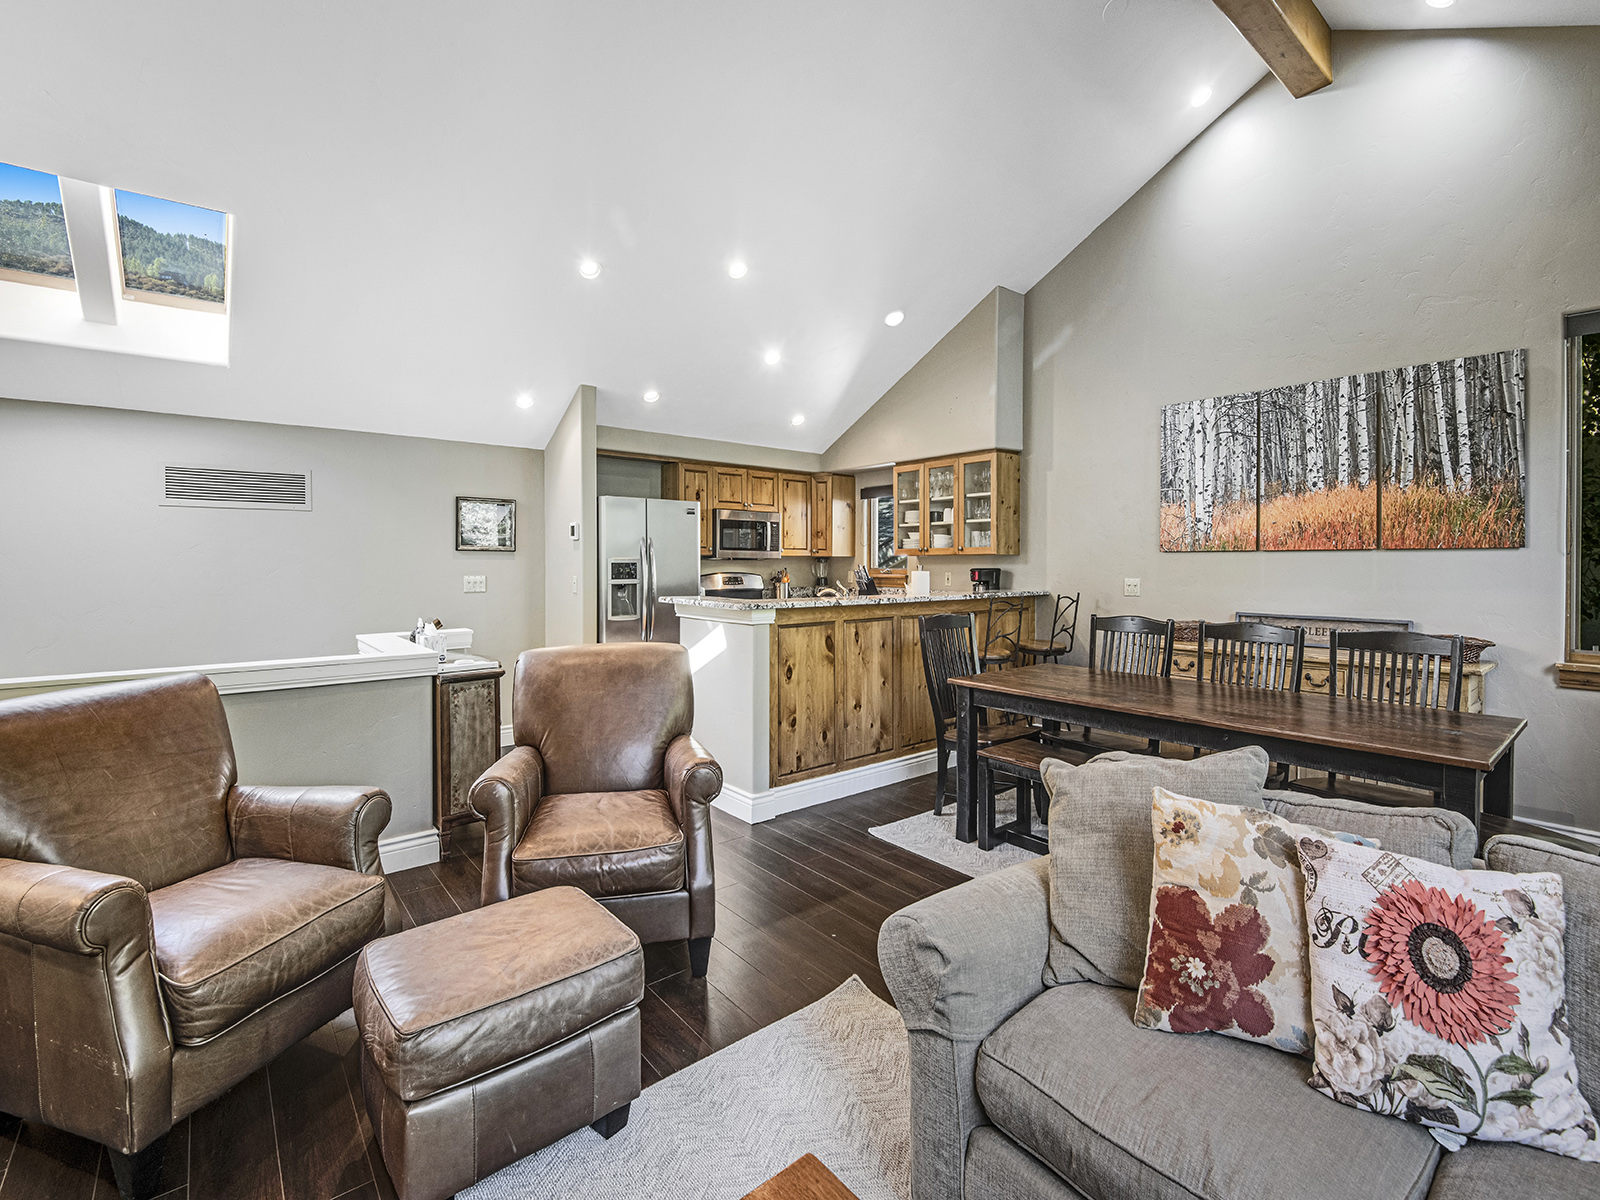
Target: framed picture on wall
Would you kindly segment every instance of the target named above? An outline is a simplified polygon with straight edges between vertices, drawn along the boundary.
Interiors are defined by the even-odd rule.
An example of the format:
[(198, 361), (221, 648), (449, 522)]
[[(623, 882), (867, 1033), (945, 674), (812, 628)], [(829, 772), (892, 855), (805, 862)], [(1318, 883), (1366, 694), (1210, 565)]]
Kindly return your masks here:
[(456, 501), (456, 551), (485, 551), (516, 552), (516, 500), (457, 496)]

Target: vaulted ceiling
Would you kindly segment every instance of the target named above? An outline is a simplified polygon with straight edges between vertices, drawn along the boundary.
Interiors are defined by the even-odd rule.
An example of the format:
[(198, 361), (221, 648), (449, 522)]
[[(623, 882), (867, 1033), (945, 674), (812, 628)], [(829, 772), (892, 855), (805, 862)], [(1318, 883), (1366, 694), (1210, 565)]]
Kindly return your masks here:
[[(0, 160), (235, 213), (231, 366), (222, 369), (0, 340), (0, 395), (541, 447), (580, 382), (599, 386), (601, 423), (809, 450), (822, 450), (995, 284), (1026, 290), (1264, 73), (1261, 62), (1209, 0), (940, 0), (662, 3), (245, 3), (15, 5), (7, 14), (8, 67), (0, 76)], [(1460, 0), (1457, 13), (1409, 0), (1323, 0), (1332, 24), (1370, 24), (1405, 5), (1433, 15), (1434, 25), (1495, 5), (1565, 11), (1593, 0)], [(594, 280), (577, 273), (585, 257), (601, 266)], [(735, 257), (749, 265), (738, 281), (726, 269)]]

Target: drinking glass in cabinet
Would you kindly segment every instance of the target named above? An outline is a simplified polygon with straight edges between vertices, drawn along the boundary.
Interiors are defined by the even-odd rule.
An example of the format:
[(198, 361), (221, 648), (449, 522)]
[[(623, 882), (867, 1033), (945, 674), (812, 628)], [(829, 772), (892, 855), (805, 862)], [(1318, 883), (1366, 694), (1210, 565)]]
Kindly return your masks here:
[(986, 496), (991, 492), (991, 465), (988, 460), (968, 463), (964, 465), (963, 490), (968, 495), (976, 494)]
[(954, 501), (955, 469), (953, 465), (928, 469), (928, 490), (930, 502), (937, 501)]

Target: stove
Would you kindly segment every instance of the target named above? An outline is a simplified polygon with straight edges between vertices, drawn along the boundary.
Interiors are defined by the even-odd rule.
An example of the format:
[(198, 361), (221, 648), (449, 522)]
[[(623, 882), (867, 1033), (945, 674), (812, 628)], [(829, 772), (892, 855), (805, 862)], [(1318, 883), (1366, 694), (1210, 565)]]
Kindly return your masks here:
[(764, 581), (759, 574), (744, 572), (720, 572), (700, 575), (701, 592), (704, 596), (728, 599), (762, 599), (764, 590)]

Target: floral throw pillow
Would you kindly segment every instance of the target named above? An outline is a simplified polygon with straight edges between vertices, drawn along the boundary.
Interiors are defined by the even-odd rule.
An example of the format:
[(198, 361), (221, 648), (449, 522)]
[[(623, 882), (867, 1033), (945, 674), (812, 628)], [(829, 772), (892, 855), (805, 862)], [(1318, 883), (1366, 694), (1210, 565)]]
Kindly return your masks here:
[(1312, 1051), (1302, 879), (1296, 847), (1299, 837), (1329, 840), (1347, 836), (1285, 821), (1265, 811), (1184, 797), (1158, 787), (1153, 790), (1154, 859), (1148, 948), (1134, 1019), (1137, 1025), (1180, 1033), (1213, 1031), (1304, 1055)]
[(1458, 1149), (1467, 1138), (1521, 1143), (1586, 1161), (1600, 1162), (1600, 1129), (1579, 1088), (1566, 1017), (1564, 951), (1565, 909), (1560, 875), (1458, 870), (1375, 849), (1309, 839), (1299, 842), (1312, 933), (1310, 959), (1315, 1046), (1312, 1086), (1343, 1103), (1423, 1124), (1449, 1149)]

